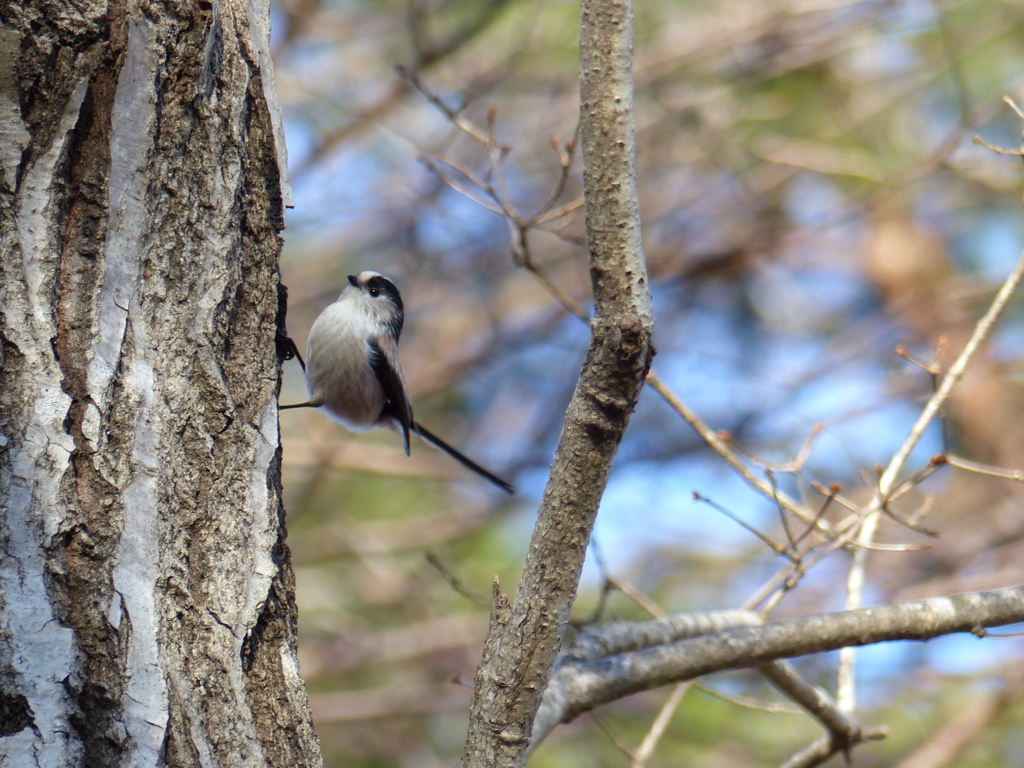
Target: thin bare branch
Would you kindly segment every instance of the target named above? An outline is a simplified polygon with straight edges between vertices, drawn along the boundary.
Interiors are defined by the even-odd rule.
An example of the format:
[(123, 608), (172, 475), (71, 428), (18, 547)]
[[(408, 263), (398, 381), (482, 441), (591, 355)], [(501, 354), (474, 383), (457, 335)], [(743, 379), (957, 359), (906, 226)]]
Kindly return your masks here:
[(762, 533), (752, 526), (747, 523), (727, 509), (708, 498), (694, 491), (693, 496), (695, 501), (702, 502), (708, 505), (745, 529), (769, 547), (774, 553), (782, 555), (791, 560), (795, 560), (795, 557), (789, 552), (787, 547), (783, 547), (775, 542), (769, 537)]
[(950, 454), (946, 454), (945, 459), (950, 466), (978, 474), (1011, 480), (1015, 482), (1024, 482), (1024, 470), (1016, 469), (1007, 469), (995, 467), (975, 462)]
[(774, 687), (801, 706), (828, 730), (834, 744), (850, 746), (860, 740), (862, 728), (853, 718), (839, 709), (834, 701), (820, 688), (809, 683), (790, 665), (782, 660), (758, 665), (755, 667)]
[(799, 519), (813, 526), (832, 538), (835, 534), (830, 525), (824, 520), (818, 520), (796, 501), (781, 491), (775, 492), (770, 483), (753, 472), (736, 452), (713, 430), (702, 421), (699, 416), (680, 400), (662, 381), (653, 369), (647, 373), (647, 382), (697, 433), (697, 434), (751, 486), (767, 498), (774, 498), (784, 508)]
[(725, 694), (706, 685), (694, 683), (694, 689), (719, 700), (744, 708), (774, 714), (797, 715), (801, 716), (805, 715), (805, 710), (777, 702), (772, 702), (756, 700), (749, 697), (730, 695)]
[(479, 605), (489, 605), (488, 601), (480, 594), (466, 587), (463, 581), (446, 566), (434, 552), (427, 551), (425, 558), (427, 561), (441, 576), (455, 592)]
[(631, 599), (638, 605), (646, 611), (654, 618), (665, 618), (666, 614), (651, 600), (633, 585), (620, 577), (612, 577), (609, 581), (615, 588)]
[[(852, 745), (842, 745), (834, 743), (831, 736), (826, 734), (782, 764), (781, 768), (814, 768), (825, 763), (841, 752), (847, 752)], [(878, 728), (863, 731), (859, 742), (877, 741), (885, 738), (888, 733), (887, 728)]]
[[(1024, 276), (1024, 253), (1014, 270), (1001, 287), (986, 313), (978, 322), (963, 351), (947, 372), (937, 392), (931, 397), (906, 438), (879, 478), (877, 493), (868, 507), (856, 539), (861, 546), (854, 551), (847, 579), (847, 591), (846, 608), (851, 609), (861, 606), (868, 548), (874, 538), (882, 509), (889, 500), (890, 494), (911, 453), (922, 437), (929, 424), (939, 413), (953, 389), (963, 376), (969, 362), (982, 343), (989, 335), (997, 320)], [(855, 706), (853, 669), (854, 653), (852, 649), (844, 649), (840, 654), (837, 676), (838, 700), (844, 711), (851, 712)]]
[(672, 717), (682, 700), (691, 683), (680, 683), (674, 687), (668, 699), (663, 705), (640, 745), (634, 753), (629, 768), (643, 768), (652, 755), (665, 732)]

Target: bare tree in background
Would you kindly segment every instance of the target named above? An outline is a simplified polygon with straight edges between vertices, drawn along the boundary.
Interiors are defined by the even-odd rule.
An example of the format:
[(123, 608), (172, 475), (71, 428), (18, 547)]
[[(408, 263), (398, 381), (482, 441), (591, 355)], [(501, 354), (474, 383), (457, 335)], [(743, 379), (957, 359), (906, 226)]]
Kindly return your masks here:
[[(585, 552), (609, 466), (640, 392), (613, 390), (620, 381), (637, 383), (648, 375), (661, 393), (728, 463), (744, 472), (744, 460), (670, 393), (650, 369), (650, 300), (642, 251), (636, 181), (632, 76), (632, 5), (626, 0), (583, 2), (580, 51), (581, 101), (580, 138), (583, 160), (587, 243), (595, 302), (590, 350), (567, 416), (516, 597), (511, 603), (496, 588), (489, 631), (477, 680), (464, 764), (476, 768), (524, 765), (532, 738), (542, 738), (557, 724), (624, 695), (726, 669), (750, 666), (822, 724), (825, 734), (787, 761), (786, 766), (817, 766), (863, 742), (884, 738), (885, 729), (863, 727), (856, 716), (852, 647), (893, 639), (927, 639), (950, 632), (985, 634), (985, 628), (1024, 621), (1024, 587), (861, 610), (867, 555), (874, 547), (881, 516), (888, 515), (911, 530), (919, 530), (916, 519), (904, 519), (891, 506), (953, 457), (942, 454), (908, 475), (905, 470), (910, 454), (962, 378), (970, 361), (1024, 277), (1024, 255), (951, 366), (904, 441), (878, 479), (874, 496), (864, 505), (841, 499), (839, 486), (830, 487), (818, 509), (790, 498), (755, 476), (749, 481), (778, 504), (786, 541), (763, 540), (790, 561), (740, 612), (707, 616), (682, 616), (645, 625), (623, 623), (590, 630), (566, 650), (549, 688), (548, 681), (575, 596)], [(846, 547), (852, 554), (847, 579), (847, 611), (757, 626), (818, 561)], [(841, 648), (836, 701), (779, 659)], [(514, 214), (503, 184), (477, 183), (479, 195), (491, 197), (523, 239), (512, 242), (518, 256), (524, 256), (526, 224)], [(849, 514), (835, 525), (825, 518), (826, 506), (839, 500)], [(539, 725), (534, 723), (544, 691), (547, 697)], [(495, 164), (491, 172), (500, 180), (503, 169)]]
[[(774, 5), (740, 1), (696, 7), (654, 3), (640, 10), (635, 56), (639, 183), (649, 274), (659, 306), (658, 355), (617, 464), (636, 499), (604, 501), (603, 513), (627, 515), (635, 532), (652, 529), (632, 563), (602, 568), (600, 589), (583, 589), (536, 720), (533, 711), (577, 586), (553, 583), (577, 568), (592, 509), (551, 527), (547, 490), (519, 589), (494, 601), (467, 744), (467, 763), (520, 764), (529, 746), (533, 765), (692, 763), (762, 765), (768, 752), (795, 766), (844, 759), (941, 766), (995, 733), (1022, 689), (991, 666), (966, 686), (912, 649), (887, 686), (888, 708), (856, 693), (868, 675), (846, 650), (838, 671), (821, 657), (790, 664), (781, 660), (865, 644), (975, 631), (1021, 619), (1020, 553), (1017, 429), (1018, 396), (994, 343), (1018, 347), (996, 322), (1021, 277), (1004, 256), (985, 281), (968, 275), (957, 227), (981, 196), (993, 205), (1018, 178), (993, 155), (965, 150), (972, 131), (996, 117), (1000, 96), (1020, 78), (1010, 65), (993, 74), (993, 45), (1015, 62), (1021, 53), (1003, 42), (1022, 17), (995, 5), (949, 8), (847, 2)], [(553, 357), (583, 353), (602, 300), (585, 268), (601, 258), (586, 230), (576, 163), (591, 136), (576, 121), (575, 73), (565, 76), (567, 9), (498, 3), (461, 18), (458, 3), (439, 0), (374, 25), (311, 3), (285, 5), (290, 34), (277, 53), (293, 84), (315, 48), (318, 69), (336, 67), (335, 82), (291, 91), (295, 112), (316, 137), (303, 151), (299, 174), (344, 194), (319, 161), (360, 168), (367, 152), (384, 164), (416, 152), (435, 180), (385, 174), (372, 178), (381, 199), (331, 242), (315, 233), (293, 250), (297, 310), (327, 301), (326, 290), (306, 279), (367, 263), (401, 273), (414, 315), (404, 355), (416, 398), (451, 403), (448, 387), (465, 375), (497, 389), (485, 412), (476, 393), (474, 422), (481, 445), (529, 444), (524, 469), (545, 469), (561, 427), (567, 385), (530, 386)], [(306, 668), (336, 691), (313, 696), (314, 709), (339, 764), (370, 763), (383, 752), (400, 765), (446, 765), (470, 692), (448, 685), (452, 669), (467, 680), (483, 637), (458, 599), (478, 599), (495, 571), (504, 590), (518, 575), (518, 563), (492, 562), (507, 542), (509, 509), (462, 501), (448, 516), (381, 501), (379, 520), (343, 509), (344, 523), (316, 525), (340, 476), (379, 499), (380, 482), (353, 480), (346, 468), (447, 475), (441, 465), (392, 463), (387, 455), (330, 446), (337, 434), (309, 419), (287, 437), (304, 517), (302, 569), (321, 578), (339, 573), (357, 590), (335, 614), (317, 594)], [(664, 527), (687, 460), (706, 465), (710, 454), (736, 475), (694, 479), (696, 516), (730, 516), (746, 528), (750, 543), (739, 552), (715, 550), (716, 521), (683, 537)], [(331, 57), (301, 38), (318, 23), (358, 46), (409, 44), (401, 79), (375, 91), (355, 86), (369, 58)], [(743, 691), (728, 704), (707, 704), (688, 680), (741, 667), (753, 674), (706, 679), (702, 685)], [(911, 747), (900, 708), (927, 706), (935, 736)], [(814, 354), (794, 367), (778, 349), (815, 340)], [(891, 426), (844, 431), (844, 425), (879, 411)], [(623, 547), (621, 523), (599, 539), (599, 555)], [(363, 614), (371, 606), (382, 625), (354, 627), (338, 617)], [(848, 394), (869, 365), (879, 388)], [(570, 335), (568, 314), (586, 320), (587, 341)], [(396, 134), (389, 142), (363, 137), (378, 123)], [(806, 394), (826, 402), (809, 420)], [(934, 704), (969, 699), (963, 714)], [(745, 386), (727, 385), (724, 359)], [(988, 640), (985, 646), (1007, 653), (1012, 641)], [(709, 399), (689, 379), (724, 392)], [(780, 689), (795, 707), (768, 700)], [(540, 364), (517, 351), (532, 344)], [(480, 205), (476, 218), (456, 195)], [(735, 494), (741, 482), (761, 499)], [(891, 438), (881, 450), (871, 432)], [(520, 271), (506, 271), (509, 250)], [(668, 686), (669, 692), (622, 698)]]

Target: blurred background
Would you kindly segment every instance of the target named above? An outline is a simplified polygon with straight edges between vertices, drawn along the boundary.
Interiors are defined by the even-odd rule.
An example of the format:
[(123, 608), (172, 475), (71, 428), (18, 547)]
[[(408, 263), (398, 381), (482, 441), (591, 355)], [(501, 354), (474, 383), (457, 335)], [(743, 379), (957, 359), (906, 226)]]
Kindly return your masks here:
[[(316, 411), (281, 414), (289, 536), (298, 578), (302, 665), (329, 767), (451, 767), (462, 750), (472, 680), (486, 627), (492, 579), (513, 593), (567, 403), (587, 348), (588, 330), (554, 295), (589, 308), (590, 289), (579, 202), (577, 4), (528, 0), (284, 0), (273, 7), (273, 41), (296, 203), (289, 215), (282, 274), (290, 290), (289, 328), (301, 348), (313, 319), (345, 287), (345, 275), (372, 268), (394, 278), (407, 302), (401, 359), (419, 420), (519, 488), (510, 499), (418, 441), (407, 459), (392, 433), (351, 434)], [(1021, 121), (1000, 99), (1024, 97), (1024, 6), (1011, 1), (638, 0), (635, 73), (641, 210), (657, 322), (655, 370), (668, 388), (787, 492), (821, 508), (811, 483), (841, 483), (847, 499), (863, 502), (934, 388), (932, 375), (906, 358), (949, 366), (1023, 248), (1021, 162), (971, 142), (974, 135), (1011, 150), (1020, 146)], [(748, 487), (652, 389), (647, 387), (625, 438), (603, 502), (574, 617), (576, 623), (742, 606), (784, 563), (730, 514), (784, 545), (777, 506)], [(924, 644), (887, 644), (859, 652), (858, 691), (862, 723), (889, 725), (890, 738), (855, 750), (856, 766), (1024, 766), (1024, 641), (951, 637)], [(631, 757), (671, 691), (655, 691), (615, 703), (558, 730), (532, 756), (531, 766), (776, 766), (820, 734), (809, 718), (757, 708), (780, 699), (753, 673), (728, 673), (701, 681), (715, 692), (687, 691), (653, 754)], [(1024, 582), (1024, 504), (1016, 482), (946, 466), (895, 505), (937, 537), (885, 520), (877, 540), (895, 548), (869, 555), (868, 604), (1001, 587)], [(944, 450), (993, 468), (1024, 469), (1022, 299), (1015, 299), (946, 408), (911, 459), (910, 472)], [(773, 609), (772, 618), (841, 609), (849, 557), (841, 551), (823, 560)], [(800, 661), (803, 672), (832, 690), (836, 656), (822, 655)], [(306, 399), (300, 369), (287, 364), (282, 403)], [(518, 228), (497, 212), (493, 194), (518, 218)], [(516, 260), (511, 232), (525, 232)]]

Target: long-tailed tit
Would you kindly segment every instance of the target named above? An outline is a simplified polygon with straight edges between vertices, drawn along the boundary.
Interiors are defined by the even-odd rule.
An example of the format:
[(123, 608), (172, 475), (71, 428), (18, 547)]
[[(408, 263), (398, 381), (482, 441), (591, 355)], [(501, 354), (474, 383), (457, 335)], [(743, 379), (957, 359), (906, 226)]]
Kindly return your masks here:
[(409, 434), (414, 433), (510, 494), (515, 492), (512, 486), (459, 452), (415, 421), (399, 360), (398, 343), (404, 320), (404, 305), (398, 289), (391, 280), (373, 270), (347, 277), (349, 282), (336, 301), (323, 310), (312, 326), (308, 339), (305, 371), (310, 398), (306, 403), (281, 406), (281, 409), (304, 407), (321, 408), (352, 431), (366, 431), (376, 427), (388, 428), (403, 436), (406, 455), (410, 453)]

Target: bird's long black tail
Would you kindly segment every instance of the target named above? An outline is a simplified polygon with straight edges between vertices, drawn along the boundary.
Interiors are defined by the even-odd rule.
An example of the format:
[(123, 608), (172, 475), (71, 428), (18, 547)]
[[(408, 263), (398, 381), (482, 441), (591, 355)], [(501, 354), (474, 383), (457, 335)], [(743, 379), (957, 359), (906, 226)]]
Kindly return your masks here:
[(513, 486), (479, 465), (446, 443), (417, 422), (412, 422), (412, 431), (429, 443), (440, 450), (446, 453), (467, 468), (485, 478), (509, 494), (516, 493)]

